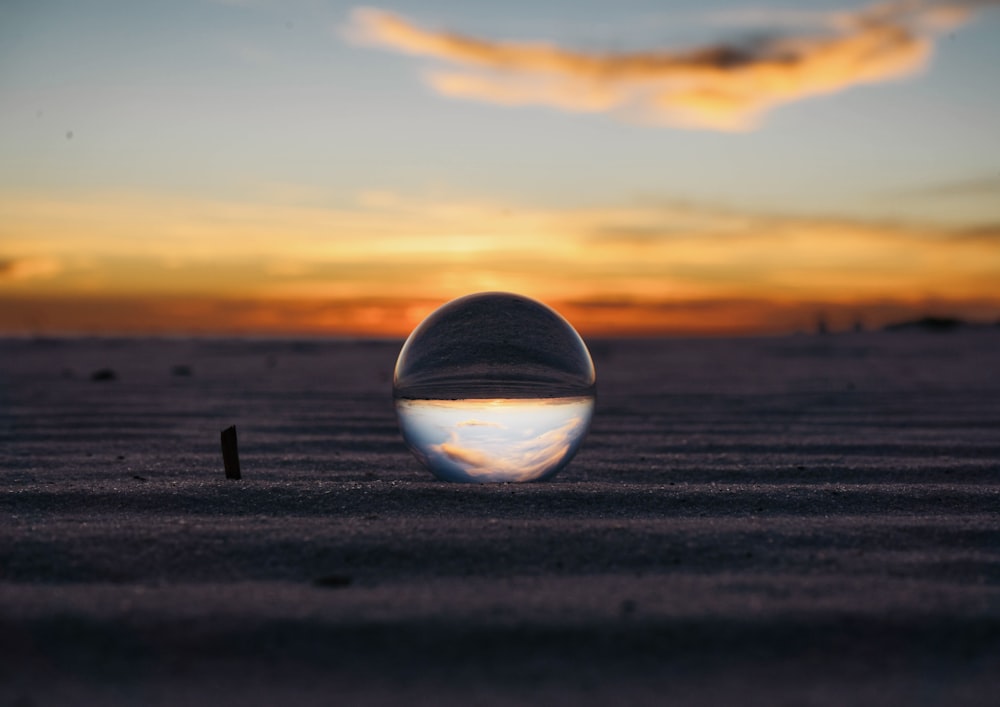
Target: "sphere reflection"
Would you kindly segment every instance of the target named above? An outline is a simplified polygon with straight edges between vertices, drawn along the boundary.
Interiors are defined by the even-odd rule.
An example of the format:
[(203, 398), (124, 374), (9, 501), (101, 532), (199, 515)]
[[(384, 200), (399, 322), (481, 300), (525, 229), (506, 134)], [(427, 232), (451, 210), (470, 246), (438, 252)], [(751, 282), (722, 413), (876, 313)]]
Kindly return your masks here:
[(401, 433), (412, 452), (438, 478), (449, 481), (472, 482), (534, 481), (550, 478), (569, 462), (585, 438), (593, 412), (595, 377), (591, 356), (579, 335), (558, 313), (530, 299), (507, 293), (482, 293), (457, 299), (436, 310), (409, 336), (398, 357), (394, 379), (394, 394)]

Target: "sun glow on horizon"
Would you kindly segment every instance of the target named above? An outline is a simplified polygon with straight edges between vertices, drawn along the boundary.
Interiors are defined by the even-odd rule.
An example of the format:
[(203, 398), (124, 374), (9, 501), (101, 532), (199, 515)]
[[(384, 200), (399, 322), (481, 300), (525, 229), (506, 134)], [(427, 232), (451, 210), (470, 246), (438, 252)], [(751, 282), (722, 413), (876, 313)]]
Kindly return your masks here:
[[(195, 328), (210, 329), (213, 316), (221, 329), (263, 333), (287, 331), (404, 335), (436, 304), (469, 292), (495, 290), (518, 292), (569, 308), (582, 330), (600, 333), (736, 332), (786, 330), (821, 309), (867, 312), (947, 301), (962, 310), (980, 310), (992, 297), (1000, 260), (995, 234), (953, 228), (759, 214), (705, 206), (653, 204), (555, 209), (494, 204), (484, 200), (440, 201), (360, 194), (354, 203), (335, 208), (283, 204), (214, 202), (116, 193), (56, 201), (22, 195), (0, 199), (8, 245), (0, 271), (0, 297), (18, 302), (0, 320), (6, 331), (68, 326), (67, 318), (51, 313), (71, 300), (100, 302), (109, 327), (130, 331)], [(159, 313), (157, 323), (139, 311), (143, 301)]]

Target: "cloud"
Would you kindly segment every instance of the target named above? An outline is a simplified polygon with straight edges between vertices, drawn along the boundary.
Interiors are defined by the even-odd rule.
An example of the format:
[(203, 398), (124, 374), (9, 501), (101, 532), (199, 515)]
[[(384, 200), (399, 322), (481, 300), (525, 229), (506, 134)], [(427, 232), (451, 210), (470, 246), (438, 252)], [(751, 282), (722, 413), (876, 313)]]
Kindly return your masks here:
[[(995, 198), (1000, 196), (1000, 174), (993, 174), (963, 179), (936, 183), (904, 189), (896, 190), (888, 193), (889, 196), (923, 199), (930, 197), (982, 197)], [(880, 194), (878, 198), (884, 198), (886, 194)]]
[(505, 429), (505, 426), (496, 422), (474, 419), (471, 419), (456, 423), (455, 427), (491, 427), (501, 429)]
[(718, 44), (684, 49), (659, 49), (628, 53), (603, 53), (572, 50), (544, 42), (498, 41), (425, 28), (400, 15), (373, 8), (354, 9), (348, 36), (360, 43), (439, 60), (454, 67), (431, 69), (425, 77), (432, 89), (445, 96), (508, 105), (543, 105), (574, 112), (602, 112), (663, 125), (729, 131), (750, 130), (764, 113), (780, 105), (866, 83), (876, 83), (913, 74), (928, 62), (937, 34), (968, 21), (977, 8), (997, 4), (995, 0), (898, 0), (826, 17), (819, 30), (775, 36), (753, 42)]
[(21, 281), (35, 279), (45, 279), (53, 277), (61, 272), (62, 267), (59, 261), (51, 258), (24, 258), (22, 259), (0, 259), (0, 281)]
[(955, 235), (956, 239), (976, 242), (1000, 244), (1000, 223), (992, 223), (960, 230)]
[(448, 440), (430, 448), (433, 452), (460, 466), (470, 477), (489, 477), (495, 480), (501, 478), (512, 481), (526, 481), (534, 479), (566, 458), (572, 449), (573, 441), (579, 437), (580, 431), (586, 423), (582, 418), (574, 417), (534, 438), (518, 442), (513, 442), (487, 450), (480, 446), (474, 447), (464, 443), (459, 436), (459, 430), (453, 429)]

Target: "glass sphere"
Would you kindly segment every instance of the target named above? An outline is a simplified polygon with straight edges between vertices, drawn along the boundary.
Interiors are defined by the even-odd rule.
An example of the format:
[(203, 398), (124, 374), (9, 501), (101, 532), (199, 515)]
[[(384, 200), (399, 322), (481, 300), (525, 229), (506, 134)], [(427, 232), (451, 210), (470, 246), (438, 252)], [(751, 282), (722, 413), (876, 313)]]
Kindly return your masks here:
[(529, 298), (513, 294), (492, 292), (469, 295), (449, 302), (428, 316), (411, 334), (401, 349), (395, 368), (393, 389), (399, 425), (405, 442), (417, 458), (439, 479), (458, 482), (519, 482), (549, 479), (569, 463), (584, 439), (594, 411), (595, 373), (589, 350), (572, 326), (555, 311)]

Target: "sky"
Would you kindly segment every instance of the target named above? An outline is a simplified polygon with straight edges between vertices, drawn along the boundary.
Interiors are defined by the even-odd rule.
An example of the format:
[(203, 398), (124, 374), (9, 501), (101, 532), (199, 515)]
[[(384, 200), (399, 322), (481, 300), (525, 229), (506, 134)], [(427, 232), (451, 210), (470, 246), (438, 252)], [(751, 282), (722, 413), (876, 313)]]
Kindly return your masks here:
[(834, 329), (869, 327), (928, 314), (1000, 321), (1000, 3), (987, 1), (809, 2), (510, 0), (506, 3), (395, 0), (373, 6), (309, 0), (179, 0), (175, 2), (8, 0), (0, 5), (0, 333), (333, 335), (404, 336), (440, 303), (471, 292), (500, 289), (535, 297), (558, 310), (585, 335), (765, 334), (813, 330), (821, 319)]

